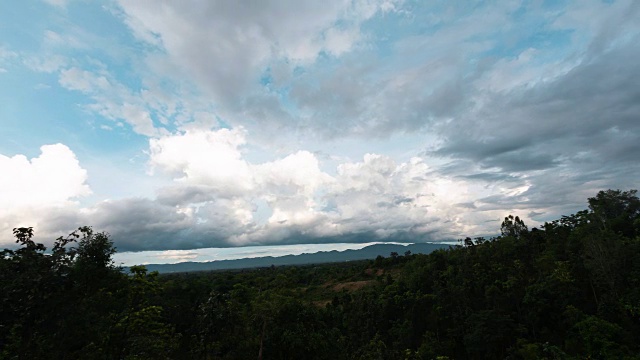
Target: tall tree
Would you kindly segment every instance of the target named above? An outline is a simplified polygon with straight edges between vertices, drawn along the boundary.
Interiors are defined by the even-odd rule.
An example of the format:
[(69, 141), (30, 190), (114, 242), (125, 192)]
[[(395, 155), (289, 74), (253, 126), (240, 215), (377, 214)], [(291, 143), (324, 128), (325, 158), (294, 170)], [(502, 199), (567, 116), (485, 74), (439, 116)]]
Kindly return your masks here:
[(508, 215), (502, 223), (501, 228), (501, 232), (502, 236), (510, 236), (515, 238), (519, 238), (525, 234), (528, 233), (528, 229), (523, 220), (521, 220), (518, 216)]

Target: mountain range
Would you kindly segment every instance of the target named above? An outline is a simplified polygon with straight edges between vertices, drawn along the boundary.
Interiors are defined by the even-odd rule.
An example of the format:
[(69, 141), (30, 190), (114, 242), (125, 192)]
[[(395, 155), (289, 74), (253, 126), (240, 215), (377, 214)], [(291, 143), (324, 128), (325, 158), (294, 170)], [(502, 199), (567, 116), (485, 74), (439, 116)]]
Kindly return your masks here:
[(388, 257), (393, 252), (402, 255), (409, 251), (413, 254), (427, 254), (439, 249), (447, 249), (452, 245), (446, 244), (424, 243), (417, 243), (408, 245), (392, 244), (374, 244), (357, 250), (331, 251), (326, 251), (314, 253), (306, 253), (298, 255), (288, 255), (276, 257), (272, 256), (229, 260), (221, 260), (205, 262), (184, 262), (173, 264), (148, 264), (146, 266), (149, 271), (157, 271), (161, 273), (192, 272), (197, 271), (225, 270), (290, 265), (301, 265), (327, 263), (361, 260), (374, 259), (379, 256)]

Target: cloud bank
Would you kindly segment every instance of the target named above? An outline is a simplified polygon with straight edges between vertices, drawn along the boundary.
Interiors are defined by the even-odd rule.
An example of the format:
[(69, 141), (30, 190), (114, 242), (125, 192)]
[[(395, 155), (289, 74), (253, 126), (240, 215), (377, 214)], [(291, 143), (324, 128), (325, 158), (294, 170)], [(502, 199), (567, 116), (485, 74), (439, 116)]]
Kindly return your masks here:
[[(54, 0), (56, 18), (36, 32), (43, 40), (32, 49), (19, 49), (15, 42), (0, 43), (0, 76), (10, 77), (18, 68), (35, 76), (32, 88), (72, 96), (68, 122), (77, 129), (81, 123), (97, 142), (113, 141), (113, 146), (101, 145), (106, 163), (125, 149), (132, 163), (154, 181), (153, 196), (117, 197), (105, 192), (89, 196), (97, 181), (82, 163), (91, 141), (62, 145), (41, 133), (41, 154), (30, 160), (24, 155), (0, 156), (1, 220), (3, 234), (22, 223), (38, 226), (44, 235), (86, 224), (111, 232), (120, 250), (162, 250), (253, 245), (347, 242), (450, 240), (467, 236), (495, 234), (504, 215), (515, 213), (533, 225), (585, 208), (586, 198), (605, 188), (637, 189), (640, 130), (640, 65), (636, 60), (640, 55), (640, 6), (637, 1), (511, 2), (483, 3), (473, 7), (458, 4), (371, 0), (235, 2), (120, 1), (93, 10), (102, 22), (114, 27), (111, 36), (73, 20), (80, 3)], [(28, 153), (31, 149), (4, 146), (0, 152), (7, 154)], [(113, 186), (128, 187), (127, 179), (113, 178)], [(6, 112), (6, 119), (25, 117)]]

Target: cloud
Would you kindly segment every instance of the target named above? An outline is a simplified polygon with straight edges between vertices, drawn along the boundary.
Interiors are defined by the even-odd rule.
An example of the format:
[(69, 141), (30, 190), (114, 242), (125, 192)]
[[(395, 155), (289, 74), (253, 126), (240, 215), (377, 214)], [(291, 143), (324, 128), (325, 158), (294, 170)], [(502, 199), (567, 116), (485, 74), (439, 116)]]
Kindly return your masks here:
[(125, 86), (121, 84), (104, 71), (96, 73), (73, 67), (61, 71), (59, 81), (60, 85), (70, 90), (78, 91), (88, 95), (94, 100), (94, 103), (86, 105), (87, 109), (94, 111), (108, 119), (117, 120), (122, 120), (132, 126), (133, 130), (137, 133), (148, 136), (157, 136), (163, 132), (154, 126), (154, 121), (147, 105), (141, 98), (140, 94), (135, 94)]
[(92, 192), (87, 184), (87, 171), (81, 168), (74, 153), (66, 146), (62, 144), (45, 145), (40, 148), (41, 154), (37, 157), (30, 159), (23, 155), (16, 155), (11, 158), (0, 154), (0, 182), (0, 209), (21, 208), (48, 205), (60, 205), (72, 199), (88, 195)]
[(181, 135), (169, 135), (156, 139), (150, 139), (150, 163), (152, 167), (177, 175), (176, 181), (181, 183), (206, 186), (227, 195), (238, 195), (250, 190), (254, 186), (248, 163), (243, 158), (239, 147), (245, 144), (245, 136), (242, 129), (229, 130), (222, 129), (218, 131), (189, 131)]
[[(156, 94), (160, 83), (168, 81), (183, 90), (143, 103), (131, 101), (137, 94), (114, 100), (129, 106), (99, 106), (104, 101), (97, 101), (93, 109), (108, 117), (128, 119), (140, 133), (151, 136), (162, 121), (175, 122), (183, 131), (202, 121), (211, 124), (214, 117), (231, 126), (242, 126), (255, 134), (256, 139), (269, 143), (282, 136), (282, 129), (292, 129), (304, 136), (325, 138), (387, 136), (394, 133), (436, 131), (446, 137), (468, 121), (502, 124), (504, 117), (489, 119), (521, 92), (542, 88), (568, 74), (574, 67), (598, 58), (599, 54), (634, 42), (639, 29), (631, 19), (638, 8), (633, 2), (591, 3), (587, 6), (501, 3), (483, 4), (470, 11), (467, 7), (372, 1), (337, 1), (319, 5), (314, 2), (271, 2), (260, 4), (214, 2), (177, 5), (171, 2), (133, 1), (122, 0), (117, 15), (127, 23), (133, 34), (146, 44), (144, 56), (149, 71), (144, 72), (145, 93)], [(173, 112), (175, 101), (161, 115), (144, 108), (160, 109), (163, 99), (186, 98), (192, 95), (209, 100), (207, 111), (215, 116), (195, 118), (195, 111)], [(535, 154), (531, 168), (555, 166), (553, 159)], [(184, 94), (183, 78), (190, 78), (203, 94)], [(533, 125), (532, 116), (525, 111), (513, 125), (526, 122), (524, 129)], [(390, 24), (392, 32), (376, 27), (380, 22)], [(608, 26), (622, 16), (619, 26)], [(470, 139), (485, 144), (488, 139)], [(597, 21), (587, 20), (596, 13)], [(609, 40), (610, 46), (597, 45)], [(495, 129), (487, 128), (483, 135)]]
[[(419, 6), (399, 3), (347, 1), (319, 5), (314, 2), (272, 2), (250, 6), (242, 2), (231, 4), (213, 2), (205, 5), (180, 6), (170, 3), (120, 1), (122, 16), (139, 38), (160, 48), (180, 70), (178, 76), (188, 74), (201, 88), (212, 94), (217, 113), (234, 125), (242, 124), (249, 129), (260, 128), (261, 132), (291, 126), (309, 135), (332, 137), (356, 134), (363, 136), (386, 136), (390, 133), (428, 129), (448, 119), (462, 115), (478, 102), (474, 97), (486, 87), (501, 91), (543, 80), (551, 75), (545, 73), (559, 74), (567, 70), (557, 64), (563, 59), (549, 56), (560, 47), (511, 49), (502, 60), (486, 54), (499, 51), (508, 38), (510, 43), (526, 42), (536, 35), (519, 28), (518, 7), (511, 4), (492, 4), (479, 6), (471, 13), (464, 6), (439, 9), (437, 5)], [(529, 27), (541, 27), (554, 35), (563, 33), (566, 27), (543, 20), (548, 9), (527, 9), (525, 23)], [(399, 33), (410, 35), (402, 37), (367, 26), (375, 20), (392, 22)], [(426, 31), (416, 35), (415, 24), (424, 24)], [(515, 54), (517, 61), (507, 60)], [(380, 48), (381, 41), (389, 48)], [(483, 83), (473, 83), (481, 77)]]
[[(278, 244), (390, 241), (409, 242), (458, 238), (464, 234), (491, 234), (492, 224), (486, 222), (504, 215), (505, 206), (526, 204), (530, 214), (540, 214), (548, 204), (543, 201), (537, 207), (523, 199), (527, 196), (528, 186), (522, 186), (521, 178), (513, 185), (507, 180), (488, 189), (485, 184), (466, 179), (439, 175), (421, 158), (415, 157), (405, 162), (398, 162), (387, 156), (367, 153), (360, 161), (340, 163), (333, 175), (321, 170), (321, 164), (314, 154), (303, 150), (275, 160), (256, 163), (247, 160), (243, 148), (248, 141), (246, 130), (219, 129), (215, 131), (191, 131), (150, 140), (150, 163), (154, 169), (170, 175), (171, 185), (159, 189), (157, 198), (126, 198), (100, 201), (95, 204), (82, 207), (68, 200), (88, 194), (88, 188), (84, 184), (87, 175), (68, 148), (62, 145), (43, 147), (43, 155), (29, 162), (19, 156), (5, 159), (15, 164), (9, 170), (15, 172), (23, 167), (32, 168), (30, 175), (37, 179), (50, 179), (55, 169), (65, 171), (60, 183), (70, 187), (55, 190), (56, 198), (45, 203), (46, 196), (35, 193), (39, 202), (30, 204), (25, 211), (17, 211), (15, 206), (2, 217), (6, 235), (17, 219), (23, 222), (34, 221), (40, 238), (54, 238), (86, 223), (110, 233), (120, 251), (162, 250)], [(25, 194), (31, 185), (21, 180), (17, 193)], [(38, 190), (45, 194), (48, 188), (42, 185)], [(49, 161), (55, 153), (57, 162)]]
[[(366, 155), (362, 162), (343, 163), (338, 166), (334, 175), (321, 171), (318, 159), (308, 151), (301, 151), (277, 160), (260, 163), (251, 163), (244, 158), (242, 147), (247, 141), (246, 132), (223, 129), (216, 131), (188, 132), (152, 141), (151, 164), (174, 175), (174, 185), (159, 191), (159, 202), (192, 208), (194, 216), (219, 225), (219, 220), (208, 218), (212, 214), (221, 214), (219, 207), (223, 202), (232, 207), (223, 210), (230, 218), (223, 221), (237, 225), (227, 243), (238, 245), (310, 241), (338, 241), (351, 234), (368, 234), (378, 239), (402, 236), (408, 232), (418, 237), (429, 235), (428, 239), (441, 239), (473, 228), (463, 223), (465, 208), (452, 205), (451, 199), (467, 200), (471, 191), (464, 181), (440, 178), (428, 179), (431, 170), (419, 157), (405, 163), (397, 163), (389, 157), (373, 154)], [(265, 223), (259, 221), (255, 204), (263, 200), (270, 212)]]
[(256, 3), (215, 1), (206, 3), (176, 4), (170, 1), (124, 1), (119, 2), (124, 12), (125, 20), (140, 39), (155, 44), (160, 44), (167, 52), (172, 60), (198, 80), (221, 101), (235, 101), (259, 75), (263, 68), (270, 60), (283, 58), (302, 63), (313, 62), (322, 51), (337, 55), (345, 53), (359, 40), (358, 29), (361, 22), (371, 17), (378, 11), (388, 11), (394, 7), (387, 2), (365, 1), (329, 1), (321, 4), (313, 1), (277, 1)]
[[(573, 2), (486, 2), (473, 7), (447, 3), (388, 1), (207, 2), (121, 1), (104, 11), (114, 29), (107, 38), (92, 34), (69, 19), (43, 27), (40, 54), (15, 53), (0, 47), (0, 67), (12, 71), (16, 63), (39, 73), (36, 83), (49, 84), (53, 75), (91, 117), (91, 128), (148, 140), (148, 149), (134, 149), (147, 160), (148, 182), (157, 196), (115, 198), (99, 193), (96, 203), (78, 205), (87, 182), (77, 161), (64, 176), (47, 167), (35, 177), (66, 179), (54, 195), (36, 192), (54, 184), (24, 183), (13, 193), (40, 196), (18, 211), (5, 211), (3, 226), (32, 219), (49, 232), (65, 229), (64, 224), (88, 224), (111, 232), (122, 250), (182, 249), (282, 243), (428, 239), (438, 240), (496, 233), (502, 217), (513, 212), (531, 222), (550, 220), (584, 207), (585, 199), (603, 188), (634, 188), (640, 173), (636, 164), (640, 149), (640, 64), (628, 60), (640, 57), (640, 27), (636, 21), (640, 6), (633, 0)], [(18, 156), (1, 160), (16, 173), (34, 174), (38, 161)], [(55, 155), (71, 164), (69, 155)]]
[(0, 73), (4, 73), (9, 71), (5, 68), (2, 66), (6, 66), (12, 63), (13, 60), (19, 57), (17, 53), (8, 49), (7, 47), (0, 45)]
[[(640, 94), (636, 84), (640, 79), (640, 67), (626, 59), (638, 56), (638, 47), (623, 46), (612, 50), (575, 67), (564, 75), (534, 87), (517, 89), (507, 93), (494, 93), (485, 107), (493, 109), (490, 113), (484, 108), (459, 118), (452, 124), (441, 128), (444, 142), (433, 154), (460, 159), (472, 160), (484, 168), (496, 168), (507, 174), (563, 167), (583, 176), (589, 173), (594, 174), (605, 168), (611, 178), (615, 178), (617, 172), (626, 171), (628, 162), (637, 152), (636, 145), (640, 139), (640, 127), (636, 120), (640, 115), (637, 99)], [(628, 41), (636, 44), (640, 37)]]
[[(364, 23), (378, 15), (396, 11), (396, 1), (331, 1), (320, 4), (314, 1), (277, 1), (257, 3), (213, 1), (205, 4), (196, 2), (178, 5), (170, 1), (124, 1), (119, 1), (121, 8), (120, 15), (139, 39), (152, 47), (147, 53), (147, 62), (172, 69), (173, 75), (164, 77), (179, 85), (186, 78), (190, 78), (215, 107), (215, 112), (229, 124), (240, 125), (253, 129), (260, 128), (259, 134), (267, 133), (266, 138), (277, 133), (277, 128), (301, 120), (296, 108), (300, 105), (283, 100), (282, 89), (290, 86), (295, 73), (315, 68), (323, 59), (343, 57), (358, 50), (368, 39), (360, 30)], [(301, 128), (308, 127), (303, 122)]]
[(321, 165), (315, 154), (302, 150), (278, 159), (254, 163), (246, 159), (244, 146), (249, 141), (246, 130), (219, 129), (215, 130), (194, 130), (150, 140), (149, 162), (158, 176), (171, 175), (171, 185), (159, 189), (157, 199), (131, 198), (104, 201), (75, 211), (75, 217), (60, 219), (70, 223), (89, 222), (95, 227), (111, 233), (121, 251), (185, 249), (252, 245), (305, 243), (360, 242), (384, 240), (405, 241), (449, 239), (459, 233), (481, 229), (464, 223), (468, 216), (489, 219), (494, 213), (483, 214), (469, 207), (454, 205), (484, 192), (478, 187), (472, 189), (462, 180), (428, 177), (432, 170), (420, 157), (399, 163), (384, 155), (368, 154), (361, 161), (341, 163), (332, 175), (320, 169)]
[(70, 0), (42, 0), (46, 3), (52, 6), (61, 8), (65, 8), (69, 4)]
[(331, 177), (320, 170), (318, 161), (314, 155), (307, 151), (299, 151), (280, 159), (254, 164), (246, 160), (243, 147), (246, 143), (246, 131), (241, 128), (212, 130), (194, 130), (150, 140), (150, 164), (153, 170), (160, 170), (173, 176), (175, 185), (181, 188), (172, 187), (161, 197), (168, 200), (181, 193), (188, 199), (196, 198), (199, 191), (210, 191), (220, 197), (269, 196), (269, 193), (285, 193), (312, 196), (317, 188), (323, 184), (331, 181)]
[[(318, 161), (312, 153), (300, 151), (280, 159), (256, 164), (252, 164), (245, 159), (241, 148), (246, 142), (244, 130), (221, 129), (216, 131), (191, 131), (150, 141), (150, 163), (152, 167), (174, 175), (174, 184), (159, 191), (158, 198), (161, 203), (189, 206), (197, 204), (197, 209), (192, 208), (199, 221), (217, 224), (223, 221), (237, 224), (242, 230), (236, 229), (235, 234), (259, 231), (255, 211), (255, 201), (263, 201), (269, 208), (271, 213), (267, 226), (285, 224), (291, 226), (313, 222), (317, 215), (316, 200), (321, 186), (332, 180), (330, 176), (320, 170)], [(241, 236), (235, 240), (240, 242), (251, 241), (261, 242), (260, 238), (245, 239)], [(232, 218), (216, 219), (221, 214), (227, 214)], [(219, 206), (229, 206), (222, 210)]]
[(192, 260), (198, 257), (198, 253), (190, 251), (178, 250), (168, 250), (158, 255), (157, 258), (164, 260), (169, 260), (179, 262)]
[(330, 207), (337, 213), (345, 233), (352, 231), (378, 230), (390, 234), (409, 231), (419, 238), (420, 234), (429, 234), (432, 239), (446, 238), (448, 233), (464, 232), (471, 229), (460, 221), (463, 214), (454, 204), (469, 198), (469, 186), (464, 182), (441, 177), (430, 177), (430, 167), (420, 158), (414, 158), (404, 163), (397, 163), (389, 157), (373, 154), (366, 154), (362, 162), (343, 164), (339, 166), (335, 186), (328, 194)]
[[(50, 235), (60, 236), (56, 232), (59, 228), (53, 223), (64, 222), (75, 215), (67, 209), (74, 209), (77, 205), (76, 200), (91, 194), (91, 189), (87, 183), (88, 175), (86, 170), (81, 167), (74, 153), (64, 144), (42, 145), (39, 157), (29, 159), (23, 155), (17, 155), (10, 157), (0, 154), (0, 230), (3, 240), (10, 236), (12, 228), (23, 226), (34, 226), (43, 237)], [(65, 232), (69, 228), (64, 226)]]

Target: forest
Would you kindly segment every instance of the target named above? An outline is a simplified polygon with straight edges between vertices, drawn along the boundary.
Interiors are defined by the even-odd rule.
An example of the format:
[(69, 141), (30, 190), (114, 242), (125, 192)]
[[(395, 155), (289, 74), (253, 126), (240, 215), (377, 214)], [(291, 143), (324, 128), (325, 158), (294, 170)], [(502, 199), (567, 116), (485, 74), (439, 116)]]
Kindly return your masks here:
[(116, 267), (112, 258), (116, 250), (109, 235), (84, 226), (68, 236), (58, 238), (50, 249), (33, 240), (33, 228), (14, 228), (14, 235), (19, 247), (0, 252), (0, 359), (500, 359), (640, 359), (640, 201), (635, 190), (605, 190), (588, 199), (587, 209), (530, 229), (519, 217), (506, 216), (496, 238), (461, 238), (459, 245), (427, 254), (396, 253), (370, 260), (317, 265), (270, 267), (232, 271), (193, 272), (162, 275), (147, 271), (144, 266)]

